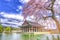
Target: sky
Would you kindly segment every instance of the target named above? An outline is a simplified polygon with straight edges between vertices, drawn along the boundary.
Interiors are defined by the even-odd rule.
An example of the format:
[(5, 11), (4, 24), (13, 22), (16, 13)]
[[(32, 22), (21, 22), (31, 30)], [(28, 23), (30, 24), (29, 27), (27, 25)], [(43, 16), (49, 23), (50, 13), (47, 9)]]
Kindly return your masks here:
[[(24, 17), (22, 15), (23, 11), (23, 7), (26, 3), (30, 1), (31, 0), (0, 0), (0, 23), (4, 26), (9, 26), (16, 27), (21, 26), (24, 22)], [(59, 7), (56, 5), (54, 5), (55, 10), (58, 10), (60, 7), (59, 5)], [(27, 20), (31, 20), (32, 21), (34, 17), (32, 14), (31, 19), (28, 17), (27, 16)], [(60, 1), (58, 0), (54, 3), (56, 4), (60, 4)], [(58, 12), (60, 12), (59, 10)], [(50, 14), (49, 13), (49, 15), (50, 15)], [(58, 17), (58, 16), (57, 15), (57, 17)]]
[(1, 22), (3, 26), (10, 26), (15, 27), (19, 26), (23, 24), (24, 20), (23, 15), (22, 17), (21, 13), (22, 15), (23, 5), (29, 1), (27, 0), (0, 0), (0, 24)]

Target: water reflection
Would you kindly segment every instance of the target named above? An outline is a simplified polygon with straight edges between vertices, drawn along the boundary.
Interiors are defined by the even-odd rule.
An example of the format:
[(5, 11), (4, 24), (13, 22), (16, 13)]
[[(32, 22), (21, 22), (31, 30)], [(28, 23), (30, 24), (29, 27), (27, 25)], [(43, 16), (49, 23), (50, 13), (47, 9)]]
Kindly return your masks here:
[(39, 35), (41, 34), (38, 35), (30, 34), (18, 33), (9, 33), (11, 34), (4, 33), (0, 33), (0, 40), (60, 40), (60, 35), (58, 36), (57, 34), (53, 34), (52, 35), (50, 34), (41, 35), (43, 34)]
[(12, 33), (12, 34), (3, 33), (1, 37), (1, 40), (21, 40), (21, 34)]
[(0, 35), (0, 40), (1, 40), (2, 36), (1, 32)]

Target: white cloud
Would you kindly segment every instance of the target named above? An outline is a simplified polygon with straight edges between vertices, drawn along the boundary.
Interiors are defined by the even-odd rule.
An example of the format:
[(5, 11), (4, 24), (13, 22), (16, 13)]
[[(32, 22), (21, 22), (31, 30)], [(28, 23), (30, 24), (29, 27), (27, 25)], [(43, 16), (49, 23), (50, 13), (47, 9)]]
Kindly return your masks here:
[(9, 23), (8, 19), (1, 19), (1, 21), (0, 19), (1, 23), (7, 23), (11, 24), (22, 25), (24, 21), (16, 22), (10, 21)]
[(24, 0), (25, 2), (29, 2), (31, 0)]
[(1, 12), (0, 14), (4, 14), (4, 12)]
[(19, 0), (19, 2), (23, 3), (27, 3), (31, 0)]
[[(5, 18), (0, 18), (1, 19), (0, 22), (3, 24), (1, 25), (10, 26), (16, 26), (14, 25), (18, 26), (21, 26), (22, 25), (24, 21), (24, 17), (20, 14), (10, 14), (3, 12), (1, 12), (0, 15), (1, 15)], [(14, 19), (14, 20), (13, 21), (13, 19)], [(10, 20), (12, 21), (9, 21)], [(6, 23), (8, 24), (5, 24)], [(9, 24), (11, 25), (8, 25)]]
[(23, 7), (22, 6), (18, 6), (18, 9), (23, 9)]
[(9, 26), (10, 28), (10, 25), (4, 24), (1, 25), (5, 26)]
[(4, 26), (16, 27), (18, 27), (18, 25), (12, 25), (2, 24)]
[(0, 18), (0, 22), (7, 22), (8, 19), (4, 19)]
[(1, 11), (1, 15), (4, 17), (8, 18), (12, 18), (20, 20), (23, 20), (25, 18), (20, 14), (10, 14), (2, 12)]

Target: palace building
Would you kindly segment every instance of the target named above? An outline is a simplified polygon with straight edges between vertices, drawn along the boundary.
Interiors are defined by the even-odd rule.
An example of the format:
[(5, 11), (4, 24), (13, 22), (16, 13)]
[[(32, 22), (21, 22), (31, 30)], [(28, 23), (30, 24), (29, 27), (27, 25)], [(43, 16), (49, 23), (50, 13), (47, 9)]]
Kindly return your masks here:
[(21, 28), (22, 32), (51, 32), (49, 33), (54, 34), (58, 33), (57, 29), (44, 29), (45, 27), (36, 23), (34, 23), (30, 22), (30, 23), (27, 21), (26, 20), (23, 24), (23, 26)]

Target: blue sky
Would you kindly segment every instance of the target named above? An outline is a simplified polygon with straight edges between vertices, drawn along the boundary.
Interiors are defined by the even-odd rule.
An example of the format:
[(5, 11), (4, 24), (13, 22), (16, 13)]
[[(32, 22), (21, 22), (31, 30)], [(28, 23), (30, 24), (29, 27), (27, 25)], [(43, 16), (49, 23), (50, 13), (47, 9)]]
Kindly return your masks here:
[(22, 15), (23, 5), (27, 2), (23, 0), (0, 0), (0, 22), (1, 22), (3, 26), (11, 26), (16, 27), (22, 25), (22, 24), (24, 20), (23, 19), (23, 15), (22, 17), (21, 13)]
[(19, 13), (19, 12), (23, 10), (18, 8), (18, 7), (24, 5), (20, 2), (18, 1), (20, 0), (0, 0), (0, 12), (4, 12), (13, 13)]

